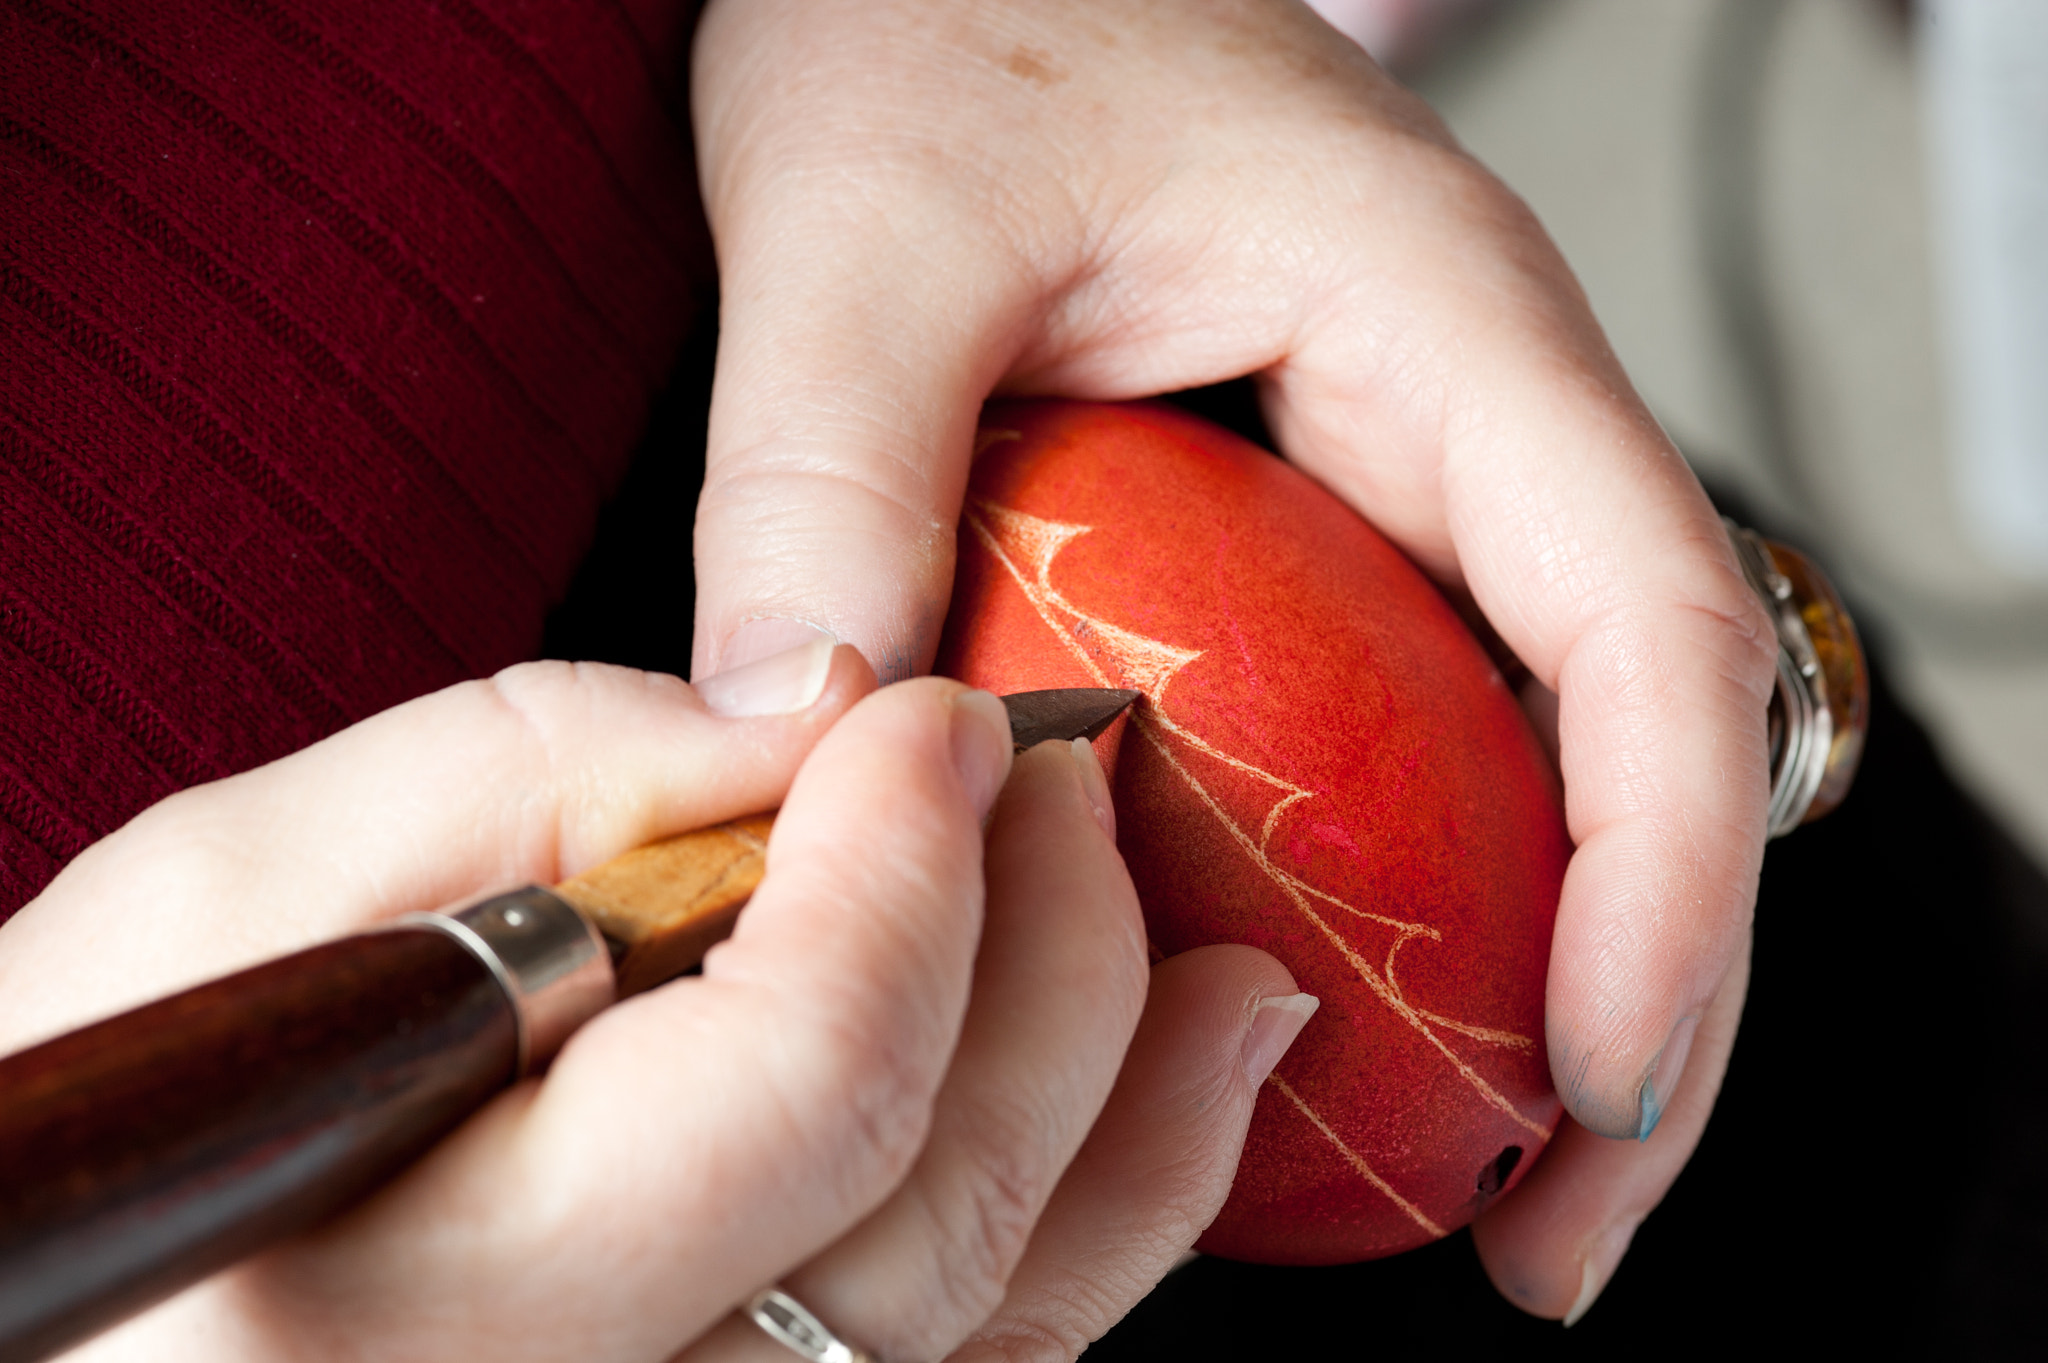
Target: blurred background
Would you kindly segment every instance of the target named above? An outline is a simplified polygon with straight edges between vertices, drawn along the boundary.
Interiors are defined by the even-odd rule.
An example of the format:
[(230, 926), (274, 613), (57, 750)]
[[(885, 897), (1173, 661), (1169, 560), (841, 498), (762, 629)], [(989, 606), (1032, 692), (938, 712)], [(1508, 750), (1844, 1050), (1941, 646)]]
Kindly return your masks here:
[(1959, 776), (2048, 864), (2048, 78), (2048, 2), (2012, 0), (1318, 0), (1316, 7), (1421, 92), (1464, 144), (1530, 202), (1574, 268), (1635, 384), (1710, 486), (1743, 499), (1768, 526), (1813, 553), (1833, 572), (1909, 703), (1932, 729)]

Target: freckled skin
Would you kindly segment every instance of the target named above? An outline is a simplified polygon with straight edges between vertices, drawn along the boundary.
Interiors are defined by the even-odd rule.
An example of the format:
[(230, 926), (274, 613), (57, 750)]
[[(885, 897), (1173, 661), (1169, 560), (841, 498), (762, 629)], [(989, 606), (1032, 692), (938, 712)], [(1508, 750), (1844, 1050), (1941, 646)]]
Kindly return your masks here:
[(1208, 1252), (1273, 1263), (1339, 1263), (1399, 1252), (1457, 1228), (1527, 1173), (1561, 1115), (1543, 1045), (1543, 1003), (1552, 921), (1569, 847), (1552, 775), (1537, 741), (1479, 645), (1429, 582), (1354, 513), (1291, 467), (1215, 428), (1164, 406), (1040, 402), (991, 405), (982, 426), (1019, 435), (979, 441), (939, 671), (1000, 691), (1082, 685), (1137, 686), (1148, 697), (1117, 732), (1114, 777), (1120, 844), (1139, 889), (1154, 946), (1168, 955), (1219, 940), (1254, 945), (1275, 953), (1324, 1004), (1263, 1090), (1231, 1200), (1201, 1243)]
[(1042, 88), (1067, 79), (1054, 63), (1051, 54), (1044, 50), (1021, 45), (1013, 49), (1003, 68), (1010, 74)]

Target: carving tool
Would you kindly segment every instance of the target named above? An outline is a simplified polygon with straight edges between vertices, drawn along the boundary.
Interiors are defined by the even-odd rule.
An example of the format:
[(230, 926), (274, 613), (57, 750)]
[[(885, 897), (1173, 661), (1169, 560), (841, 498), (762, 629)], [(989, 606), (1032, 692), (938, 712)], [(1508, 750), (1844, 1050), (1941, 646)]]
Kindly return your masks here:
[[(650, 843), (550, 889), (531, 885), (447, 914), (415, 914), (389, 927), (340, 939), (213, 981), (0, 1059), (0, 1363), (41, 1359), (368, 1195), (511, 1083), (545, 1065), (576, 1028), (607, 1005), (688, 971), (725, 935), (762, 877), (771, 813)], [(1047, 739), (1095, 738), (1138, 697), (1137, 691), (1076, 689), (1004, 697), (1018, 751)]]

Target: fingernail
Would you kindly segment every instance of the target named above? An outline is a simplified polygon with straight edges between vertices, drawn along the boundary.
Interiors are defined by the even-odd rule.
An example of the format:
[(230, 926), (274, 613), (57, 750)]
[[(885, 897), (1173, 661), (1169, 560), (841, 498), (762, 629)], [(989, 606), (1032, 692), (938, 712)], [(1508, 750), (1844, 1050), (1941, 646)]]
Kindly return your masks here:
[(1582, 1282), (1580, 1292), (1563, 1320), (1563, 1326), (1569, 1328), (1583, 1318), (1601, 1294), (1627, 1250), (1640, 1220), (1628, 1219), (1605, 1228), (1589, 1244), (1582, 1262)]
[(797, 713), (810, 707), (821, 696), (829, 673), (835, 643), (829, 635), (815, 636), (808, 641), (694, 683), (697, 693), (711, 712), (726, 717), (746, 717)]
[(1646, 1141), (1654, 1131), (1680, 1082), (1699, 1021), (1698, 1015), (1680, 1019), (1653, 1063), (1650, 1076), (1643, 1082), (1640, 1092), (1638, 1141)]
[(1244, 1040), (1241, 1054), (1243, 1070), (1254, 1088), (1263, 1083), (1319, 1007), (1320, 999), (1305, 992), (1290, 995), (1269, 997), (1260, 1002)]
[(1076, 738), (1072, 742), (1074, 757), (1080, 772), (1083, 789), (1089, 801), (1097, 822), (1113, 842), (1116, 836), (1116, 825), (1114, 809), (1105, 775), (1092, 745), (1086, 738)]
[(952, 696), (953, 716), (950, 737), (952, 757), (961, 780), (977, 812), (987, 813), (1009, 772), (1014, 751), (1007, 710), (999, 699), (987, 691), (963, 690)]
[(721, 674), (731, 672), (761, 660), (781, 654), (801, 645), (823, 639), (836, 646), (839, 641), (829, 631), (805, 621), (785, 618), (764, 618), (746, 621), (728, 639), (720, 654), (719, 667)]

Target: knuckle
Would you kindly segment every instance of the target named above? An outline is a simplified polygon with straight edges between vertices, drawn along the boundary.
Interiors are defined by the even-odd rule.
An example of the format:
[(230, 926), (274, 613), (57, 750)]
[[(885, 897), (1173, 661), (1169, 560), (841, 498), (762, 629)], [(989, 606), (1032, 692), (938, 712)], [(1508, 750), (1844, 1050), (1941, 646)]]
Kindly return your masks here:
[(1053, 1186), (1055, 1157), (1046, 1123), (1016, 1104), (1001, 1112), (984, 1103), (978, 1111), (950, 1121), (946, 1135), (966, 1171), (951, 1199), (932, 1213), (939, 1229), (939, 1292), (958, 1320), (981, 1322), (1000, 1304)]
[(860, 1153), (858, 1176), (879, 1186), (895, 1186), (909, 1173), (924, 1145), (929, 1128), (928, 1106), (917, 1101), (907, 1084), (879, 1084), (856, 1090), (846, 1108), (847, 1129), (834, 1129), (828, 1138), (832, 1143), (844, 1142), (849, 1149)]
[(1454, 224), (1456, 240), (1444, 239), (1442, 248), (1462, 254), (1481, 243), (1497, 252), (1500, 260), (1524, 267), (1531, 276), (1549, 286), (1557, 281), (1559, 261), (1538, 216), (1528, 203), (1486, 166), (1452, 142), (1412, 136), (1403, 145), (1404, 179), (1414, 190), (1418, 221)]
[[(1644, 593), (1617, 591), (1593, 614), (1580, 638), (1595, 644), (1592, 654), (1617, 674), (1627, 671), (1663, 682), (1645, 698), (1661, 703), (1671, 684), (1689, 676), (1711, 675), (1748, 703), (1766, 700), (1774, 681), (1778, 646), (1776, 630), (1761, 604), (1717, 541), (1675, 546), (1679, 557), (1664, 586)], [(1708, 674), (1695, 671), (1702, 660), (1710, 666)], [(1622, 666), (1625, 659), (1639, 660), (1634, 669)]]
[[(534, 769), (546, 775), (545, 785), (553, 788), (572, 767), (567, 730), (569, 713), (582, 677), (582, 664), (544, 661), (516, 664), (478, 682), (456, 689), (456, 699), (467, 704), (471, 695), (510, 724), (510, 734), (504, 745), (505, 753), (529, 753), (536, 759)], [(554, 831), (556, 851), (569, 844), (569, 800), (562, 800)]]
[(694, 696), (679, 679), (604, 663), (545, 660), (515, 664), (481, 680), (451, 688), (442, 696), (454, 705), (477, 708), (511, 724), (508, 746), (523, 746), (546, 761), (546, 771), (559, 775), (572, 770), (579, 756), (576, 738), (595, 732), (588, 721), (628, 698), (654, 696), (665, 702)]
[(893, 1051), (849, 1096), (849, 1108), (856, 1133), (894, 1182), (907, 1174), (924, 1147), (931, 1123), (931, 1084), (925, 1068), (898, 1051)]
[(1093, 1340), (1053, 1326), (1027, 1320), (1009, 1320), (978, 1335), (953, 1355), (949, 1363), (1070, 1363), (1080, 1355)]
[(576, 683), (577, 664), (545, 661), (516, 664), (482, 680), (451, 689), (447, 699), (458, 705), (478, 704), (511, 721), (515, 743), (537, 749), (553, 765), (559, 744), (564, 708)]
[(844, 1021), (812, 1020), (785, 1017), (793, 1032), (810, 1034), (791, 1038), (793, 1046), (821, 1056), (818, 1063), (794, 1067), (803, 1077), (765, 1066), (761, 1074), (774, 1102), (792, 1163), (807, 1170), (822, 1199), (856, 1214), (871, 1208), (886, 1191), (902, 1184), (924, 1147), (931, 1123), (931, 1085), (924, 1065), (902, 1044), (890, 1044), (871, 1028)]
[(930, 509), (935, 504), (934, 457), (919, 441), (907, 441), (879, 415), (868, 419), (844, 418), (857, 429), (829, 430), (762, 441), (719, 458), (707, 472), (699, 514), (700, 528), (731, 520), (744, 533), (772, 532), (797, 512), (796, 526), (816, 529), (801, 514), (801, 508), (814, 508), (817, 525), (836, 525), (848, 519), (881, 523), (898, 532), (934, 534)]
[(1707, 565), (1700, 585), (1682, 606), (1703, 616), (1722, 642), (1723, 650), (1758, 694), (1767, 694), (1779, 647), (1777, 633), (1766, 609), (1735, 562), (1720, 524), (1716, 519), (1692, 551)]
[(1097, 1264), (1087, 1272), (1062, 1272), (1008, 1303), (1000, 1315), (983, 1326), (948, 1363), (1070, 1363), (1130, 1310), (1151, 1284)]
[[(892, 1187), (902, 1184), (928, 1146), (935, 1118), (937, 1097), (948, 1059), (950, 1030), (941, 1008), (908, 1003), (878, 1009), (872, 999), (850, 996), (838, 1001), (818, 1000), (827, 1015), (817, 1021), (824, 1043), (823, 1071), (833, 1092), (809, 1104), (823, 1118), (818, 1156), (828, 1162), (844, 1151)], [(904, 952), (928, 949), (917, 945), (903, 945)]]
[(251, 846), (244, 821), (248, 812), (231, 794), (230, 779), (175, 792), (145, 810), (101, 842), (86, 849), (77, 860), (88, 869), (111, 861), (122, 864), (125, 876), (144, 875), (163, 884), (200, 887), (217, 885), (251, 864), (260, 853)]

